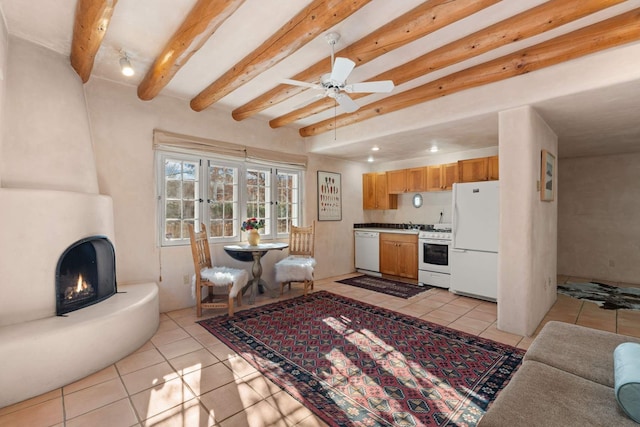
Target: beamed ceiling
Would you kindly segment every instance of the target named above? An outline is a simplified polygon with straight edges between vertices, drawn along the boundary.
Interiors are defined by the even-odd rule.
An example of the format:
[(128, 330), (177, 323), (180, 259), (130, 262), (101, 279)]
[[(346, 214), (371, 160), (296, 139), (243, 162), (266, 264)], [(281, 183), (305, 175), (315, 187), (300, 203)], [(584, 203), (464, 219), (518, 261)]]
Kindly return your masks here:
[[(283, 126), (296, 128), (310, 151), (364, 162), (372, 145), (380, 145), (379, 160), (398, 160), (418, 156), (434, 142), (445, 153), (497, 145), (499, 110), (532, 104), (560, 136), (560, 157), (640, 151), (640, 60), (632, 54), (640, 52), (640, 0), (434, 0), (428, 1), (406, 0), (37, 0), (4, 0), (0, 2), (10, 33), (46, 46), (70, 57), (70, 63), (85, 83), (95, 76), (136, 86), (139, 99), (150, 102), (161, 94), (185, 99), (185, 107), (199, 112), (211, 108), (223, 109), (231, 121), (263, 120), (266, 133)], [(342, 35), (334, 47), (336, 55), (356, 62), (346, 84), (391, 79), (396, 87), (389, 94), (350, 93), (350, 97), (361, 107), (353, 113), (345, 113), (332, 97), (318, 97), (323, 91), (281, 83), (284, 78), (316, 84), (331, 68), (331, 49), (324, 36), (332, 31)], [(129, 79), (119, 73), (118, 58), (124, 49), (138, 73)], [(599, 81), (599, 62), (611, 59), (612, 54), (617, 60)]]

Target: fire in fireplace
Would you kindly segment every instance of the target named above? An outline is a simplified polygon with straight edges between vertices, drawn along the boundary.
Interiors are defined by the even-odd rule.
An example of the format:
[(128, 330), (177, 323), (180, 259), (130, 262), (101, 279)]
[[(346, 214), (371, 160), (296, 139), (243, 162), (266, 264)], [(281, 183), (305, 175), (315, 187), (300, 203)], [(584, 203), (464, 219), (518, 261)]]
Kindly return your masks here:
[(115, 276), (115, 254), (113, 245), (106, 237), (98, 236), (91, 236), (75, 243), (65, 250), (58, 262), (56, 273), (56, 315), (62, 315), (96, 303), (108, 298), (117, 292), (117, 286)]

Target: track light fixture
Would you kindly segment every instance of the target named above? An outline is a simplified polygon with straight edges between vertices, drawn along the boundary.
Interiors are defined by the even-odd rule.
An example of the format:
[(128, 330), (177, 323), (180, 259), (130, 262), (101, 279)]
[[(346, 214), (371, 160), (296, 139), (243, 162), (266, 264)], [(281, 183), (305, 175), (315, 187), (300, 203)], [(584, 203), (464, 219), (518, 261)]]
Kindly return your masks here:
[(119, 61), (122, 74), (128, 77), (134, 75), (135, 71), (132, 66), (129, 60), (127, 53), (123, 51), (121, 51), (121, 56)]

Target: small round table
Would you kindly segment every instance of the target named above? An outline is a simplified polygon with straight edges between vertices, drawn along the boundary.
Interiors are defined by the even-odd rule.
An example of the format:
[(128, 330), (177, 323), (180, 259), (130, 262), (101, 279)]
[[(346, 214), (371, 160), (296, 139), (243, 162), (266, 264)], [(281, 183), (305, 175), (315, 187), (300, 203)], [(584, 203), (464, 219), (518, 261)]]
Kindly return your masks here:
[(253, 260), (252, 271), (253, 279), (252, 277), (251, 283), (249, 301), (250, 305), (254, 304), (258, 286), (262, 272), (261, 258), (270, 250), (281, 250), (290, 246), (286, 243), (259, 243), (258, 245), (252, 246), (247, 244), (237, 245), (228, 245), (224, 246), (225, 252), (233, 258), (240, 261), (249, 261)]

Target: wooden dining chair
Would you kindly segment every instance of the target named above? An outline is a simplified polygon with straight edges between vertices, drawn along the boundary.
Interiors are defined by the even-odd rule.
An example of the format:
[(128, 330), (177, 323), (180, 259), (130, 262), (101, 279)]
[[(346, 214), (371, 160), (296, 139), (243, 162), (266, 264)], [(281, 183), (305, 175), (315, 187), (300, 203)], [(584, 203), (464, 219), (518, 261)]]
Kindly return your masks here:
[(313, 276), (316, 261), (314, 257), (315, 233), (315, 220), (310, 226), (304, 227), (291, 226), (289, 237), (289, 256), (281, 260), (275, 264), (276, 281), (280, 283), (280, 294), (283, 295), (284, 287), (288, 285), (290, 291), (292, 283), (302, 283), (304, 287), (304, 295), (307, 295), (309, 289), (313, 289), (314, 285)]
[[(245, 270), (212, 265), (207, 233), (204, 224), (200, 224), (200, 231), (196, 232), (190, 223), (189, 228), (190, 239), (195, 272), (196, 315), (200, 318), (203, 309), (228, 308), (229, 317), (234, 315), (234, 298), (236, 298), (238, 306), (242, 306), (242, 294), (241, 289), (248, 283), (248, 274)], [(207, 293), (203, 298), (202, 289), (207, 287)]]

